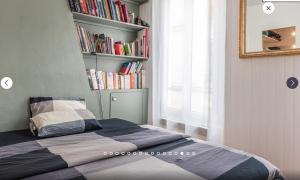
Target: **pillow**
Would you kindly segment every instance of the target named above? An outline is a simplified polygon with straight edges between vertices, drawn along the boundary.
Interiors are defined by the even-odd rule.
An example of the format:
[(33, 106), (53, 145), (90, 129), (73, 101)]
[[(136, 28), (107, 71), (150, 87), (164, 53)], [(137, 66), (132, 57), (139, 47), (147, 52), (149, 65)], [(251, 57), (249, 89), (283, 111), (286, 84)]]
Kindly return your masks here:
[(43, 97), (31, 97), (30, 100), (30, 105), (31, 117), (33, 117), (39, 114), (40, 113), (50, 112), (54, 111), (69, 110), (86, 109), (86, 104), (84, 99), (78, 98), (63, 98)]
[(30, 126), (31, 132), (35, 135), (39, 137), (45, 137), (60, 136), (84, 132), (92, 130), (102, 129), (101, 125), (95, 118), (94, 114), (88, 110), (82, 109), (77, 110), (71, 110), (57, 111), (41, 113), (31, 118), (30, 119)]

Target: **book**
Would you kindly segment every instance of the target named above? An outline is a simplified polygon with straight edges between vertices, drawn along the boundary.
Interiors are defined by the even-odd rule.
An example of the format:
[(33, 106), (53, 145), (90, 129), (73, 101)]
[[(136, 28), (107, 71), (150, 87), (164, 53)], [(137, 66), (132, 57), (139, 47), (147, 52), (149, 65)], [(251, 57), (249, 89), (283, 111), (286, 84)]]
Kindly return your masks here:
[(103, 78), (106, 76), (103, 76), (103, 72), (101, 71), (97, 71), (96, 73), (96, 77), (99, 89), (102, 90), (106, 89), (105, 88), (105, 82)]
[[(70, 9), (72, 12), (76, 11), (75, 6), (75, 2), (72, 0), (68, 0)], [(77, 10), (77, 12), (78, 12), (78, 11)]]
[(107, 0), (100, 0), (102, 1), (102, 5), (104, 14), (104, 18), (108, 18), (108, 12), (107, 11), (105, 1)]
[(82, 9), (83, 13), (88, 14), (89, 14), (87, 7), (87, 5), (86, 0), (80, 0), (80, 2), (82, 5)]
[(116, 15), (116, 13), (114, 7), (115, 7), (114, 4), (113, 0), (107, 0), (108, 2), (111, 14), (113, 20), (117, 20)]
[(90, 0), (91, 6), (92, 15), (95, 16), (97, 16), (97, 14), (94, 0)]
[(138, 87), (140, 90), (143, 86), (142, 85), (142, 74), (140, 71), (138, 74)]
[(112, 19), (112, 18), (109, 5), (108, 2), (108, 0), (104, 0), (105, 2), (105, 4), (107, 12), (107, 17), (108, 19)]
[(138, 67), (136, 69), (136, 73), (139, 73), (141, 70), (143, 66), (143, 64), (139, 62)]
[(94, 71), (96, 70), (94, 69), (87, 69), (87, 74), (90, 86), (92, 90), (99, 90), (97, 89), (103, 90), (107, 89), (109, 90), (130, 89), (137, 89), (146, 88), (146, 71), (143, 70), (138, 73), (132, 73), (127, 75), (123, 75), (113, 72)]
[(115, 74), (116, 81), (116, 85), (115, 88), (114, 86), (115, 90), (120, 89), (120, 79), (118, 74), (116, 73), (115, 72), (116, 76)]
[(121, 0), (68, 0), (69, 6), (71, 11), (90, 15), (93, 16), (100, 17), (112, 20), (125, 22), (128, 23), (135, 24), (135, 13), (131, 11), (129, 11), (128, 6), (124, 3), (121, 2)]
[(96, 76), (96, 72), (95, 69), (89, 69), (88, 71), (87, 69), (88, 77), (90, 77), (91, 81), (91, 89), (96, 90), (100, 89), (98, 87), (98, 85)]
[(136, 62), (132, 62), (130, 69), (128, 73), (129, 74), (135, 73), (136, 65), (137, 63)]
[(97, 0), (98, 7), (99, 15), (100, 17), (104, 17), (102, 4), (101, 1), (102, 0)]
[(149, 34), (148, 29), (143, 29), (138, 32), (137, 40), (135, 41), (138, 41), (138, 56), (147, 57), (149, 57), (149, 44), (148, 46), (149, 40)]
[(120, 75), (120, 89), (125, 89), (125, 75)]
[(124, 75), (130, 74), (133, 73), (140, 73), (142, 69), (143, 65), (141, 62), (137, 61), (138, 62), (129, 62), (123, 63), (119, 71), (119, 74)]
[[(144, 57), (149, 57), (149, 47), (147, 43), (148, 41), (148, 32), (147, 30), (143, 31), (139, 31), (137, 39), (133, 42), (129, 43), (126, 42), (116, 41), (111, 37), (107, 36), (104, 35), (106, 34), (98, 34), (92, 33), (88, 31), (80, 25), (76, 25), (77, 30), (78, 32), (77, 34), (79, 38), (81, 48), (83, 52), (88, 52), (88, 53), (92, 52), (108, 54), (117, 55), (135, 56)], [(137, 71), (131, 71), (133, 73)]]
[(85, 52), (85, 50), (82, 37), (79, 26), (77, 24), (76, 26), (77, 35), (78, 37), (80, 46), (82, 51)]
[(107, 79), (106, 77), (107, 81), (107, 89), (112, 90), (114, 89), (114, 80), (113, 75), (114, 77), (113, 72), (108, 72), (106, 73), (107, 75)]
[(120, 13), (117, 3), (114, 3), (116, 14), (117, 20), (120, 21), (121, 21)]
[(119, 72), (119, 73), (125, 75), (123, 74), (127, 74), (126, 71), (127, 73), (127, 68), (129, 64), (129, 62), (127, 63), (122, 64), (121, 68)]
[(127, 6), (124, 4), (121, 5), (124, 19), (125, 20), (123, 21), (128, 23), (129, 21), (128, 17), (128, 13)]
[(87, 8), (88, 14), (93, 15), (91, 4), (90, 0), (85, 0), (86, 4), (87, 4)]
[(125, 22), (124, 17), (123, 10), (122, 9), (122, 5), (120, 0), (116, 0), (118, 1), (116, 2), (120, 13), (120, 17), (122, 22)]
[(141, 72), (142, 80), (141, 84), (142, 82), (142, 87), (140, 88), (144, 88), (142, 89), (146, 88), (147, 84), (146, 79), (146, 72), (147, 71), (143, 70)]
[(102, 72), (102, 77), (104, 85), (104, 89), (108, 89), (107, 86), (107, 74), (104, 72)]
[(131, 73), (130, 76), (130, 89), (135, 89), (135, 77), (133, 73)]
[(82, 28), (84, 27), (80, 27), (81, 29), (81, 33), (83, 38), (84, 44), (86, 51), (87, 52), (91, 52), (90, 49), (90, 48), (87, 36), (86, 31)]
[(134, 89), (137, 89), (138, 87), (138, 74), (136, 73), (132, 74), (134, 75)]

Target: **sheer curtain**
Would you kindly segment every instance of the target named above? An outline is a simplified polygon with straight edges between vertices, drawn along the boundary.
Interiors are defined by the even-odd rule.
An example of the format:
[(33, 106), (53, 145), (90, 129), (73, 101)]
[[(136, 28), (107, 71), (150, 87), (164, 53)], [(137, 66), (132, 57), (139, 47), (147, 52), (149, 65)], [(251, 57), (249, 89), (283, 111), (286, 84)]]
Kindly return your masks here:
[(225, 50), (226, 4), (225, 0), (153, 0), (152, 9), (153, 7), (153, 51), (152, 55), (153, 65), (153, 120), (155, 125), (158, 125), (161, 120), (167, 121), (167, 127), (178, 124), (182, 125), (183, 131), (187, 134), (193, 135), (199, 129), (208, 129), (208, 139), (217, 143), (222, 143), (223, 139), (224, 109), (224, 68)]

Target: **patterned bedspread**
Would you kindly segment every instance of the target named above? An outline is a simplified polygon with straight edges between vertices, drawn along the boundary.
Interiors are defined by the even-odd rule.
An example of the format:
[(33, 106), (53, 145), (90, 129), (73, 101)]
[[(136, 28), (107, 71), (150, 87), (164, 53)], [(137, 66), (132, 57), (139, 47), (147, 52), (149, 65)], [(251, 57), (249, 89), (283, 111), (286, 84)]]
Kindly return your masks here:
[(149, 126), (139, 126), (123, 120), (115, 119), (101, 121), (103, 129), (97, 131), (66, 136), (42, 139), (35, 138), (26, 131), (21, 131), (4, 133), (0, 133), (0, 180), (9, 179), (46, 180), (89, 179), (105, 179), (117, 180), (126, 179), (130, 180), (139, 179), (171, 179), (175, 180), (188, 179), (197, 179), (244, 180), (251, 179), (256, 180), (279, 179), (283, 179), (279, 170), (270, 163), (262, 158), (229, 148), (211, 145), (206, 142), (190, 138), (184, 135)]

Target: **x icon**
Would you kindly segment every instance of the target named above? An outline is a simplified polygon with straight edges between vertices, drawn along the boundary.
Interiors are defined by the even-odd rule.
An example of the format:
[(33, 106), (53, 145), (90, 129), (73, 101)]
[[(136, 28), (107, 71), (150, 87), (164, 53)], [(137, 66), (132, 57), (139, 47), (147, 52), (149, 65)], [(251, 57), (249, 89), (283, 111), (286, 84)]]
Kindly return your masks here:
[(267, 2), (263, 4), (263, 12), (266, 14), (272, 14), (274, 12), (275, 8), (274, 4), (270, 2)]

